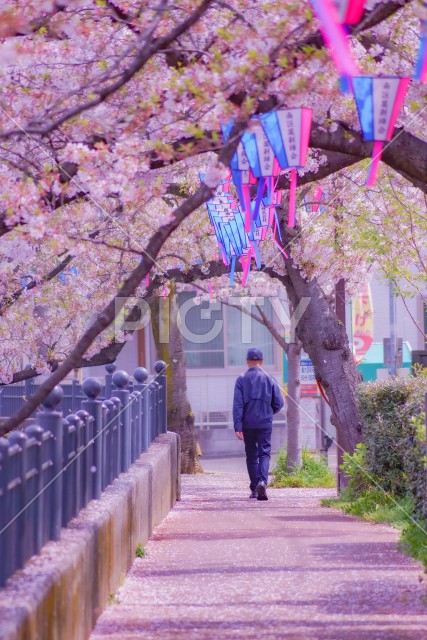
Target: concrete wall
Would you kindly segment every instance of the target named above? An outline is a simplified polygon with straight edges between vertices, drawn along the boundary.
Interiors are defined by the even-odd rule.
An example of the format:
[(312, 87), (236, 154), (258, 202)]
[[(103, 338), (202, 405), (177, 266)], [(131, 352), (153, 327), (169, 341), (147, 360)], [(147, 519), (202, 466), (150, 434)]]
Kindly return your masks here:
[[(167, 514), (179, 497), (179, 437), (172, 432), (160, 436), (130, 469), (105, 490), (100, 500), (93, 500), (61, 533), (60, 541), (46, 544), (39, 556), (35, 556), (9, 580), (5, 588), (0, 590), (0, 640), (85, 640), (90, 634), (98, 617), (121, 583), (134, 558), (137, 545), (146, 543), (153, 529)], [(8, 551), (2, 548), (2, 554)]]

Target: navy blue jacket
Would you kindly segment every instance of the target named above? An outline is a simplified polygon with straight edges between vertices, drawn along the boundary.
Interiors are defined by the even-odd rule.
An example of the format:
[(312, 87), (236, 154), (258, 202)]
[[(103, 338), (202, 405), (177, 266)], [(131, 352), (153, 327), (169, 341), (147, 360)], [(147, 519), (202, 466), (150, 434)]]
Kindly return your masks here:
[(267, 428), (271, 426), (274, 414), (280, 411), (284, 404), (279, 387), (271, 377), (266, 374), (258, 367), (252, 367), (243, 375), (239, 376), (235, 384), (233, 407), (233, 412), (234, 428), (236, 432), (240, 432), (244, 429), (253, 428)]

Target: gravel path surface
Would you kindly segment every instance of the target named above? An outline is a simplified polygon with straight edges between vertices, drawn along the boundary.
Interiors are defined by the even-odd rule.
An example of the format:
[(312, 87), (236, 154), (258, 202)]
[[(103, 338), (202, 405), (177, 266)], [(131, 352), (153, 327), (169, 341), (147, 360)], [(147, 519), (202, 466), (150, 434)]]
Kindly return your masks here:
[(343, 640), (422, 639), (427, 637), (427, 594), (421, 566), (397, 551), (398, 533), (390, 527), (360, 522), (337, 511), (320, 507), (320, 499), (332, 495), (333, 489), (269, 489), (269, 502), (248, 500), (247, 478), (242, 474), (214, 474), (183, 477), (183, 499), (156, 530), (146, 547), (147, 556), (136, 560), (113, 604), (107, 608), (99, 619), (91, 639), (197, 640), (248, 639)]

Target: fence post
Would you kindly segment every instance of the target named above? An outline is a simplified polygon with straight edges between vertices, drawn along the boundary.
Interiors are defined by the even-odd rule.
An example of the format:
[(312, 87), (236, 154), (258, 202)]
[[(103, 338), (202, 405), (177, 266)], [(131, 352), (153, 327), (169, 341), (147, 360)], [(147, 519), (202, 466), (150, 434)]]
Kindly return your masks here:
[[(11, 448), (15, 445), (21, 449), (14, 458), (14, 477), (10, 479), (17, 484), (12, 494), (13, 500), (12, 506), (13, 510), (13, 517), (16, 517), (14, 530), (16, 535), (15, 564), (15, 570), (23, 566), (27, 558), (28, 549), (31, 548), (31, 536), (32, 532), (28, 520), (28, 511), (25, 509), (26, 503), (27, 458), (27, 444), (29, 439), (24, 432), (15, 430), (9, 434), (8, 438)], [(11, 548), (4, 550), (8, 553), (11, 553)]]
[(72, 419), (77, 417), (70, 413), (65, 420), (64, 429), (64, 450), (63, 454), (64, 458), (63, 487), (63, 526), (66, 526), (73, 516), (75, 511), (76, 491), (76, 459), (78, 447), (78, 436), (76, 420)]
[(110, 363), (110, 364), (105, 365), (106, 372), (105, 377), (105, 399), (109, 399), (111, 398), (112, 390), (113, 383), (112, 382), (113, 375), (117, 368), (115, 364), (114, 363)]
[(133, 376), (136, 381), (134, 387), (137, 392), (139, 392), (138, 404), (139, 414), (139, 431), (138, 442), (139, 444), (138, 455), (147, 450), (148, 446), (148, 407), (149, 395), (148, 386), (146, 383), (148, 376), (148, 371), (142, 367), (138, 367), (134, 372)]
[(163, 361), (160, 360), (155, 362), (154, 367), (155, 371), (158, 375), (156, 376), (156, 380), (160, 386), (159, 393), (159, 408), (160, 422), (159, 429), (160, 433), (167, 433), (167, 377), (165, 373), (167, 368), (167, 364)]
[(129, 416), (130, 430), (129, 428), (130, 436), (130, 464), (134, 463), (135, 437), (135, 396), (133, 392), (134, 391), (130, 391), (128, 398), (129, 406)]
[(19, 514), (23, 506), (23, 499), (24, 469), (23, 454), (27, 437), (21, 432), (11, 432), (7, 440), (7, 444), (2, 442), (1, 448), (4, 458), (4, 472), (2, 482), (2, 511), (4, 515), (4, 522), (2, 528), (2, 556), (1, 561), (3, 583), (19, 568), (23, 565), (22, 550), (22, 537), (23, 533), (22, 518)]
[(159, 420), (160, 416), (159, 409), (159, 384), (153, 379), (150, 384), (150, 425), (151, 443), (158, 436), (160, 431), (159, 426)]
[(53, 436), (52, 458), (53, 468), (53, 479), (52, 484), (48, 489), (50, 500), (49, 508), (50, 512), (50, 536), (52, 540), (58, 540), (60, 536), (62, 508), (62, 480), (63, 458), (63, 436), (64, 426), (63, 415), (61, 411), (56, 411), (63, 397), (63, 389), (58, 385), (51, 392), (44, 401), (42, 405), (43, 410), (37, 415), (37, 421), (43, 429), (51, 432)]
[(113, 404), (113, 428), (112, 451), (113, 460), (112, 479), (117, 478), (121, 472), (121, 446), (122, 436), (121, 417), (120, 413), (121, 407), (121, 400), (115, 396), (110, 399)]
[(67, 472), (72, 468), (71, 477), (72, 479), (70, 484), (72, 493), (69, 514), (71, 518), (77, 515), (82, 506), (82, 452), (82, 444), (83, 436), (82, 432), (84, 423), (82, 419), (75, 414), (71, 414), (67, 416), (66, 420), (69, 424), (74, 426), (75, 432), (74, 430), (75, 453), (70, 466)]
[(28, 437), (36, 441), (38, 446), (35, 447), (35, 456), (34, 465), (38, 472), (36, 480), (35, 493), (36, 498), (30, 508), (30, 515), (33, 520), (34, 536), (34, 553), (38, 555), (43, 545), (43, 518), (44, 514), (43, 503), (43, 478), (42, 471), (43, 459), (42, 455), (43, 439), (44, 432), (41, 426), (37, 425), (30, 425), (24, 430)]
[(93, 426), (93, 452), (91, 472), (93, 480), (92, 483), (92, 497), (99, 500), (102, 490), (102, 448), (103, 440), (102, 436), (103, 424), (102, 401), (97, 399), (102, 389), (100, 382), (95, 378), (86, 378), (82, 386), (83, 393), (87, 396), (87, 400), (83, 401), (81, 406), (94, 419)]
[(104, 433), (103, 458), (104, 464), (103, 485), (103, 489), (112, 482), (113, 478), (112, 474), (113, 464), (112, 460), (113, 452), (113, 434), (115, 418), (114, 415), (114, 411), (115, 405), (111, 399), (105, 399), (102, 406), (105, 407), (106, 415), (106, 420)]
[(120, 415), (122, 427), (121, 434), (121, 471), (124, 472), (128, 470), (131, 464), (131, 433), (129, 397), (129, 390), (125, 388), (129, 382), (129, 375), (124, 371), (118, 370), (113, 375), (113, 384), (116, 386), (115, 395), (121, 401), (122, 407), (121, 405)]
[(8, 539), (9, 541), (9, 528), (6, 528), (8, 524), (7, 501), (7, 487), (8, 483), (7, 472), (7, 463), (9, 456), (9, 449), (10, 445), (8, 439), (2, 437), (0, 440), (0, 551), (2, 554), (2, 560), (0, 563), (0, 588), (3, 587), (7, 579), (11, 573), (12, 568), (8, 568), (11, 560), (9, 556), (4, 550), (9, 549)]
[(85, 410), (81, 409), (74, 414), (83, 421), (83, 426), (81, 430), (80, 446), (82, 447), (83, 457), (82, 464), (82, 479), (83, 487), (81, 495), (82, 502), (81, 504), (81, 508), (85, 508), (92, 497), (92, 485), (91, 480), (92, 474), (91, 470), (92, 466), (93, 450), (93, 426), (94, 418)]

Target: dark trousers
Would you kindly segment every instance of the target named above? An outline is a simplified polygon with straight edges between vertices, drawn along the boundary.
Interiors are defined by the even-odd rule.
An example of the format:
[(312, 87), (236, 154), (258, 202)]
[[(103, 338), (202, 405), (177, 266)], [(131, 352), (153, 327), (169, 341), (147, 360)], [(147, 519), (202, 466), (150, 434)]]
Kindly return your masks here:
[(243, 429), (246, 456), (247, 468), (250, 480), (250, 490), (254, 491), (259, 481), (264, 481), (267, 485), (268, 481), (268, 474), (271, 455), (271, 442), (272, 426), (265, 428), (253, 428)]

